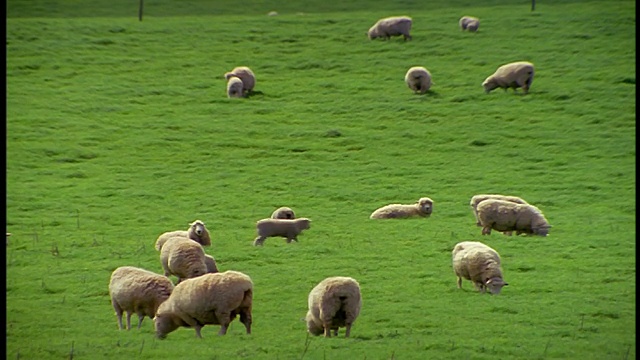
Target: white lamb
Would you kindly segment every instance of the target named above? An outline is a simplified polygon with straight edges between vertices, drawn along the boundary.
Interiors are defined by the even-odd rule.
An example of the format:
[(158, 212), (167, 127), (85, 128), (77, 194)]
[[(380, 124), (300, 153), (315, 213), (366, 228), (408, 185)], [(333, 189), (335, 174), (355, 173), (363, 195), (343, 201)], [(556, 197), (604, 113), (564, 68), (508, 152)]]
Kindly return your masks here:
[(519, 204), (508, 201), (492, 199), (481, 201), (477, 206), (478, 218), (482, 227), (482, 235), (489, 235), (492, 229), (497, 231), (504, 232), (516, 231), (516, 235), (524, 234), (531, 235), (547, 236), (551, 226), (540, 210), (535, 206), (528, 204)]
[(171, 281), (166, 277), (147, 270), (130, 266), (122, 266), (114, 270), (111, 275), (109, 285), (109, 291), (111, 302), (117, 317), (119, 329), (123, 330), (122, 318), (123, 312), (126, 312), (126, 320), (127, 330), (131, 329), (131, 325), (130, 320), (132, 313), (136, 313), (139, 318), (138, 328), (140, 328), (145, 316), (152, 318), (154, 317), (158, 308), (170, 295), (174, 287)]
[(293, 210), (291, 208), (287, 207), (281, 207), (277, 209), (272, 213), (271, 218), (276, 219), (295, 219), (295, 214)]
[(166, 232), (160, 235), (156, 241), (155, 246), (156, 251), (160, 251), (163, 245), (169, 238), (177, 236), (187, 237), (197, 242), (203, 246), (211, 246), (211, 241), (210, 234), (204, 223), (200, 220), (196, 220), (189, 224), (189, 229), (185, 231), (186, 230), (181, 230)]
[(475, 32), (478, 30), (479, 26), (479, 19), (475, 17), (469, 16), (464, 16), (460, 18), (459, 23), (461, 30), (467, 30), (471, 32)]
[(423, 94), (427, 92), (430, 88), (432, 84), (431, 79), (431, 74), (426, 68), (418, 66), (410, 68), (407, 72), (405, 76), (405, 82), (410, 89), (417, 93)]
[(476, 289), (483, 293), (489, 288), (490, 294), (499, 294), (503, 286), (509, 285), (503, 279), (500, 256), (494, 249), (480, 242), (466, 241), (457, 243), (452, 252), (453, 269), (457, 277), (457, 287), (462, 289), (462, 278), (472, 281)]
[[(470, 201), (470, 205), (474, 214), (476, 221), (477, 226), (482, 226), (478, 218), (477, 209), (478, 204), (482, 201), (489, 199), (494, 199), (508, 201), (515, 203), (522, 204), (529, 204), (521, 198), (514, 196), (495, 194), (479, 194), (472, 197)], [(511, 232), (504, 232), (505, 235), (511, 235)]]
[(323, 280), (314, 287), (309, 294), (308, 299), (308, 305), (309, 309), (306, 315), (307, 329), (309, 333), (316, 336), (324, 333), (324, 337), (331, 337), (331, 331), (334, 330), (334, 336), (337, 336), (339, 327), (346, 327), (345, 337), (349, 337), (352, 325), (356, 320), (360, 312), (362, 303), (359, 283), (355, 279), (348, 277), (337, 276), (335, 277), (329, 277)]
[(398, 36), (403, 35), (405, 41), (412, 39), (410, 32), (412, 24), (412, 19), (407, 16), (396, 16), (385, 18), (379, 20), (369, 29), (367, 34), (369, 39), (374, 39), (380, 37), (388, 40), (392, 36)]
[(242, 80), (239, 78), (234, 76), (229, 78), (227, 84), (227, 94), (228, 98), (237, 98), (244, 97), (243, 86), (244, 86)]
[(268, 219), (264, 219), (257, 221), (256, 228), (258, 236), (255, 239), (253, 245), (256, 246), (263, 245), (267, 237), (285, 237), (287, 243), (291, 243), (293, 240), (298, 241), (297, 237), (302, 231), (310, 228), (311, 220), (307, 218), (287, 219), (274, 219), (270, 218)]
[(175, 275), (178, 279), (176, 283), (180, 283), (183, 279), (198, 277), (208, 272), (204, 250), (201, 245), (185, 237), (172, 237), (166, 241), (161, 250), (160, 255), (160, 261), (163, 268), (165, 276)]
[(156, 336), (163, 340), (167, 335), (181, 326), (194, 328), (197, 337), (201, 338), (201, 328), (206, 325), (221, 325), (218, 335), (225, 335), (231, 322), (239, 315), (240, 321), (245, 325), (247, 335), (251, 333), (252, 315), (253, 284), (251, 278), (245, 274), (235, 271), (227, 271), (210, 274), (206, 274), (196, 278), (186, 280), (175, 286), (171, 295), (158, 309), (154, 320)]
[(522, 88), (524, 93), (527, 94), (531, 86), (534, 75), (534, 67), (532, 63), (523, 61), (506, 64), (501, 66), (495, 71), (495, 73), (486, 78), (482, 85), (486, 94), (499, 87), (504, 89), (506, 93), (508, 88), (513, 88), (515, 93), (517, 88)]
[(226, 80), (230, 80), (233, 76), (241, 79), (243, 84), (242, 91), (242, 96), (246, 96), (247, 94), (252, 92), (255, 86), (256, 82), (256, 78), (254, 73), (249, 67), (245, 66), (239, 66), (228, 72), (224, 76)]
[(377, 209), (370, 215), (370, 219), (391, 219), (398, 218), (421, 217), (428, 217), (432, 214), (433, 208), (433, 200), (427, 197), (420, 198), (415, 204), (406, 205), (404, 204), (390, 204)]

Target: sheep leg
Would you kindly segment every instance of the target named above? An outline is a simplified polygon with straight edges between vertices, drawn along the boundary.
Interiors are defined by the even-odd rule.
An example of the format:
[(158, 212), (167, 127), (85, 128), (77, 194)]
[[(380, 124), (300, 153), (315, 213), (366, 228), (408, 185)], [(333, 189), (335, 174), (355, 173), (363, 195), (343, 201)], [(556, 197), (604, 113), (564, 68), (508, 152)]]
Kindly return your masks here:
[(262, 236), (258, 236), (254, 241), (253, 245), (255, 246), (259, 246), (263, 245), (264, 241), (265, 241), (266, 237)]
[(123, 328), (122, 319), (123, 311), (117, 303), (113, 300), (112, 299), (112, 304), (114, 308), (117, 318), (118, 322), (118, 326), (121, 331)]
[(331, 337), (331, 325), (329, 323), (325, 323), (323, 324), (324, 330), (324, 336), (327, 337)]
[(140, 329), (142, 325), (143, 320), (145, 315), (139, 313), (138, 316), (139, 320), (137, 328)]
[(457, 286), (460, 290), (462, 287), (462, 279), (459, 275), (457, 278)]
[(227, 332), (229, 325), (231, 321), (231, 317), (229, 312), (224, 312), (216, 311), (215, 314), (221, 325), (220, 331), (219, 331), (218, 335), (225, 335)]
[(131, 328), (130, 320), (132, 313), (128, 311), (127, 310), (126, 318), (127, 326), (127, 330), (130, 330)]
[(294, 237), (287, 237), (287, 243), (290, 243), (295, 240), (297, 243), (298, 241), (296, 236), (292, 236)]
[(252, 319), (250, 313), (247, 311), (241, 311), (240, 314), (240, 322), (244, 324), (246, 329), (246, 333), (249, 334), (251, 334), (251, 327)]
[(196, 334), (197, 339), (198, 338), (202, 338), (201, 334), (201, 330), (203, 326), (199, 325), (201, 324), (195, 324), (197, 325), (193, 326), (195, 330)]
[(492, 230), (491, 226), (483, 226), (482, 233), (482, 235), (489, 235), (491, 234), (491, 230)]

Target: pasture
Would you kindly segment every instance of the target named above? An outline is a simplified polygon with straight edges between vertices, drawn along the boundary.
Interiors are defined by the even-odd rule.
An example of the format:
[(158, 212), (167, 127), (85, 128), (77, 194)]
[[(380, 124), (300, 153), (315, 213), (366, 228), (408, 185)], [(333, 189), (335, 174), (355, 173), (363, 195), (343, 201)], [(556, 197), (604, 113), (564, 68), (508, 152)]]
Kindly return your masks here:
[[(538, 1), (534, 12), (529, 1), (490, 0), (368, 1), (146, 1), (143, 21), (138, 20), (138, 1), (34, 1), (8, 1), (6, 31), (6, 229), (11, 233), (6, 248), (6, 359), (624, 359), (636, 358), (635, 1)], [(162, 273), (154, 241), (164, 231), (185, 229), (196, 218), (206, 222), (213, 244), (204, 250), (216, 258), (219, 269), (244, 271), (254, 281), (253, 332), (249, 336), (236, 318), (226, 336), (216, 336), (220, 326), (206, 325), (199, 340), (192, 329), (180, 328), (163, 340), (155, 339), (152, 319), (146, 318), (140, 330), (119, 331), (108, 293), (109, 274), (119, 266), (131, 265)], [(327, 276), (355, 277), (362, 288), (363, 308), (348, 338), (308, 337), (304, 321), (309, 290)], [(482, 235), (469, 206), (470, 197), (481, 192), (517, 195), (540, 208), (552, 226), (549, 237)], [(498, 296), (477, 293), (468, 280), (458, 290), (451, 264), (452, 246), (463, 240), (482, 241), (500, 252), (506, 286)], [(294, 244), (270, 237), (262, 247), (254, 247), (255, 223), (282, 205), (313, 221)], [(531, 61), (537, 69), (529, 94), (497, 89), (486, 95), (480, 84), (502, 64), (521, 60)], [(370, 220), (371, 211), (390, 203), (412, 203), (422, 196), (435, 200), (432, 217), (397, 220)], [(412, 39), (368, 40), (366, 32), (380, 17), (406, 15), (413, 17)], [(255, 91), (249, 98), (227, 99), (223, 74), (239, 64), (251, 67), (257, 76)], [(425, 95), (414, 95), (403, 82), (406, 70), (421, 65), (431, 72), (434, 85)], [(457, 20), (465, 14), (481, 19), (478, 33), (460, 32)]]

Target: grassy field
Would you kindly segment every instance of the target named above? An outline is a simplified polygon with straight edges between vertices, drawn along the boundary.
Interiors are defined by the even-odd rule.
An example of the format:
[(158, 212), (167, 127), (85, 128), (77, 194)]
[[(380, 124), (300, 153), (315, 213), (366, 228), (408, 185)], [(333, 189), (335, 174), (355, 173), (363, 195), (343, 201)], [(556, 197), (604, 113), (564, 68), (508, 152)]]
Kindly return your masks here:
[[(534, 12), (529, 1), (255, 1), (146, 1), (143, 21), (137, 21), (138, 1), (33, 1), (7, 2), (6, 49), (7, 231), (12, 233), (6, 248), (6, 359), (474, 359), (632, 359), (636, 357), (635, 164), (635, 1), (538, 1)], [(155, 339), (152, 320), (145, 319), (141, 330), (119, 331), (108, 293), (109, 276), (116, 267), (130, 265), (162, 272), (154, 242), (161, 232), (185, 228), (196, 218), (206, 222), (214, 244), (205, 251), (215, 257), (221, 270), (240, 270), (254, 279), (253, 333), (249, 336), (236, 318), (225, 337), (216, 336), (219, 326), (206, 326), (198, 340), (192, 329), (181, 328), (162, 340)], [(352, 276), (362, 284), (363, 308), (349, 338), (308, 337), (304, 321), (309, 290), (326, 276)], [(518, 195), (541, 209), (553, 227), (548, 237), (482, 236), (467, 202), (479, 192)], [(483, 241), (501, 253), (504, 278), (509, 284), (498, 297), (477, 293), (468, 280), (458, 290), (451, 264), (452, 246), (463, 240)], [(312, 225), (293, 245), (272, 237), (261, 247), (252, 247), (256, 222), (280, 206), (291, 206), (298, 216), (312, 218)], [(536, 73), (529, 95), (496, 90), (486, 95), (480, 83), (501, 64), (521, 60), (534, 62)], [(435, 201), (431, 218), (379, 221), (367, 218), (374, 209), (389, 203), (411, 203), (426, 195)], [(367, 40), (366, 31), (380, 17), (405, 14), (413, 18), (412, 40)], [(257, 75), (256, 94), (244, 99), (227, 99), (223, 74), (239, 64), (251, 67)], [(435, 84), (426, 95), (414, 95), (402, 80), (409, 66), (429, 68)], [(461, 32), (456, 22), (463, 15), (478, 16), (482, 24), (478, 33)]]

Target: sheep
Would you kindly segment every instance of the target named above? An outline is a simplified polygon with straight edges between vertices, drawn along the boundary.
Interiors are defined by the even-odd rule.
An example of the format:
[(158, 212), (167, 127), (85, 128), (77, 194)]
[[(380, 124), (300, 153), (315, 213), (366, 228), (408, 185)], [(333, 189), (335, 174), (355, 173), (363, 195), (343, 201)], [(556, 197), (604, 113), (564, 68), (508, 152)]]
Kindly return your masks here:
[(490, 294), (499, 294), (503, 286), (509, 285), (503, 279), (500, 256), (494, 249), (480, 242), (470, 241), (464, 241), (456, 244), (452, 252), (452, 257), (453, 269), (457, 277), (457, 288), (462, 289), (462, 278), (472, 281), (476, 289), (483, 293), (489, 288)]
[(152, 318), (154, 317), (158, 308), (170, 295), (174, 287), (171, 281), (166, 277), (141, 268), (129, 266), (122, 266), (114, 270), (111, 275), (109, 285), (109, 292), (112, 304), (117, 317), (119, 329), (123, 329), (122, 319), (123, 311), (126, 311), (127, 330), (131, 330), (131, 324), (130, 319), (133, 312), (139, 316), (138, 329), (141, 328), (142, 323), (145, 316)]
[(206, 274), (208, 269), (205, 258), (205, 253), (201, 245), (185, 237), (176, 236), (168, 239), (162, 247), (160, 254), (160, 261), (163, 268), (165, 276), (175, 275), (178, 279), (177, 284), (187, 278), (192, 278)]
[(243, 87), (242, 94), (244, 96), (252, 92), (255, 86), (256, 80), (255, 74), (249, 67), (243, 66), (239, 66), (224, 74), (225, 80), (230, 80), (230, 78), (235, 77), (242, 79)]
[(194, 328), (198, 338), (202, 338), (201, 333), (202, 327), (206, 325), (221, 325), (218, 335), (225, 335), (231, 322), (239, 315), (240, 321), (245, 325), (247, 335), (251, 333), (252, 315), (253, 284), (251, 278), (243, 273), (229, 270), (229, 271), (207, 274), (192, 279), (188, 279), (175, 286), (171, 295), (158, 309), (154, 321), (156, 337), (163, 340), (167, 335), (181, 326)]
[(206, 254), (205, 255), (205, 264), (207, 269), (207, 273), (215, 273), (219, 272), (218, 267), (217, 269), (217, 264), (214, 257), (210, 255)]
[(256, 226), (258, 236), (255, 239), (253, 245), (256, 246), (263, 245), (267, 237), (285, 237), (287, 243), (291, 243), (294, 239), (297, 243), (297, 237), (302, 231), (310, 228), (311, 220), (307, 218), (287, 219), (274, 219), (270, 218), (268, 219), (264, 219), (257, 221)]
[(291, 208), (287, 207), (280, 207), (273, 212), (271, 216), (272, 219), (295, 219), (295, 214), (293, 210)]
[(427, 92), (432, 85), (431, 80), (431, 74), (426, 68), (418, 66), (410, 68), (407, 72), (405, 76), (405, 82), (410, 89), (417, 93), (423, 94)]
[(271, 16), (277, 16), (278, 14), (278, 12), (276, 11), (271, 11), (266, 15)]
[(381, 219), (404, 218), (419, 216), (420, 217), (429, 217), (433, 210), (433, 200), (427, 197), (422, 197), (414, 204), (407, 205), (401, 204), (390, 204), (377, 209), (370, 215), (370, 219)]
[(359, 283), (354, 279), (350, 277), (335, 276), (324, 279), (313, 288), (309, 294), (308, 299), (308, 310), (305, 320), (307, 324), (307, 329), (310, 334), (317, 336), (323, 333), (325, 337), (331, 337), (331, 331), (334, 330), (334, 336), (337, 336), (339, 327), (346, 327), (345, 337), (349, 337), (352, 325), (356, 320), (362, 307), (361, 293)]
[(233, 76), (231, 77), (230, 77), (227, 83), (227, 94), (228, 98), (237, 98), (244, 97), (243, 83), (241, 79), (237, 77)]
[(513, 88), (515, 94), (517, 88), (522, 87), (524, 94), (527, 94), (531, 86), (534, 75), (534, 67), (532, 63), (523, 61), (505, 64), (499, 67), (495, 72), (495, 73), (486, 78), (482, 85), (486, 94), (499, 87), (504, 89), (506, 93), (509, 88)]
[(388, 40), (392, 36), (398, 36), (403, 35), (405, 41), (407, 40), (411, 40), (410, 30), (412, 25), (412, 19), (407, 16), (396, 16), (384, 18), (379, 20), (368, 30), (367, 34), (369, 39), (374, 39), (380, 37)]
[(168, 239), (172, 237), (177, 236), (187, 237), (197, 242), (203, 246), (210, 246), (211, 242), (210, 233), (206, 227), (205, 223), (200, 220), (196, 220), (188, 225), (189, 227), (187, 231), (181, 230), (166, 232), (160, 235), (156, 241), (155, 246), (156, 251), (160, 251), (163, 245)]
[(475, 32), (478, 30), (479, 24), (479, 19), (475, 17), (469, 16), (462, 16), (459, 21), (459, 25), (462, 31), (467, 30), (471, 32)]
[(532, 235), (547, 236), (551, 226), (540, 210), (535, 206), (528, 204), (519, 204), (508, 201), (493, 199), (488, 199), (479, 203), (477, 207), (478, 218), (482, 227), (482, 235), (489, 235), (492, 229), (500, 232), (511, 231), (516, 231), (516, 235), (525, 234)]
[[(529, 204), (521, 198), (514, 196), (494, 194), (479, 194), (472, 197), (470, 201), (470, 205), (474, 214), (476, 221), (477, 226), (482, 226), (478, 218), (477, 209), (478, 204), (482, 201), (489, 199), (495, 199), (507, 201), (520, 204)], [(511, 231), (503, 233), (506, 235), (511, 235)]]

